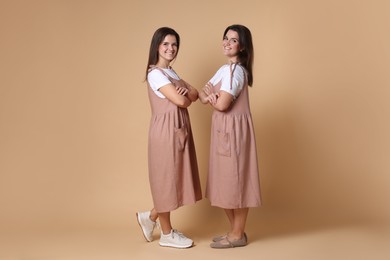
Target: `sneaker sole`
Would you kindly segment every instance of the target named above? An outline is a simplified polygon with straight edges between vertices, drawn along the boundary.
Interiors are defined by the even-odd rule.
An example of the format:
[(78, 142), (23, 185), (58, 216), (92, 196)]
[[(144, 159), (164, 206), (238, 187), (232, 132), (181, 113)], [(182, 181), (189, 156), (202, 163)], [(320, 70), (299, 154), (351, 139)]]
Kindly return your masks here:
[(193, 242), (191, 245), (179, 245), (168, 243), (163, 243), (159, 242), (160, 246), (164, 247), (168, 247), (182, 249), (189, 248), (193, 246)]
[(138, 213), (136, 213), (137, 221), (137, 222), (139, 225), (142, 231), (142, 233), (144, 237), (147, 242), (152, 242), (152, 240), (149, 240), (146, 235), (144, 229), (142, 228), (141, 221), (140, 221)]

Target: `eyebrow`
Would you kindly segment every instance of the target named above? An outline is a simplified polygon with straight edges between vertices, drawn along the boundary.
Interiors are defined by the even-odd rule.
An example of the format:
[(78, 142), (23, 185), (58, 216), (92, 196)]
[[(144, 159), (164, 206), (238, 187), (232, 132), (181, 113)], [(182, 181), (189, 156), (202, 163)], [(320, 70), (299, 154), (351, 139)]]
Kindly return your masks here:
[[(238, 40), (238, 38), (229, 38), (231, 39)], [(228, 40), (228, 36), (224, 35), (226, 36), (223, 38), (227, 38)]]

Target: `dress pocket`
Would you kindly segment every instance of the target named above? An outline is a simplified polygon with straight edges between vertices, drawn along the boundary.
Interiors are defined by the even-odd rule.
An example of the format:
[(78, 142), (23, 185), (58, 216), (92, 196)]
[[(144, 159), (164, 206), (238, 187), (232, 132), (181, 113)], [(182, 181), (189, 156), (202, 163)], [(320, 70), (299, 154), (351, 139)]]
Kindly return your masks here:
[(183, 127), (179, 128), (175, 128), (175, 148), (179, 151), (183, 151), (186, 145), (188, 133), (187, 130), (187, 128)]
[(217, 144), (217, 153), (220, 155), (229, 157), (231, 156), (231, 152), (230, 137), (229, 133), (224, 132), (220, 131), (217, 131), (217, 139), (218, 137)]

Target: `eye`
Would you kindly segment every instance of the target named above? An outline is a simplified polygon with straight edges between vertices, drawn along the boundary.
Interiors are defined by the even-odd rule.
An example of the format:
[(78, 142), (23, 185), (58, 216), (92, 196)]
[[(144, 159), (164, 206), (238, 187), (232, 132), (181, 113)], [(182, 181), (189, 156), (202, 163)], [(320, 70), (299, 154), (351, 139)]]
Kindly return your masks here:
[(234, 44), (238, 42), (238, 40), (234, 38), (229, 41), (231, 42), (229, 43)]

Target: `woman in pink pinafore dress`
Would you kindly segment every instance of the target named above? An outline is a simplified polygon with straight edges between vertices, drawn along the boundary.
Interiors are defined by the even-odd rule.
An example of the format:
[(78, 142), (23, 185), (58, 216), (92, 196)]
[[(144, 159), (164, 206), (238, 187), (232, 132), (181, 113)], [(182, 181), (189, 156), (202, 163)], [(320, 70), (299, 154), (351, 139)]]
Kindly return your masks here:
[(187, 248), (193, 246), (193, 241), (171, 227), (170, 212), (184, 205), (191, 205), (202, 198), (201, 189), (194, 143), (187, 107), (198, 99), (198, 91), (180, 78), (169, 64), (176, 58), (179, 48), (180, 38), (176, 31), (167, 27), (162, 27), (157, 30), (152, 38), (146, 75), (149, 99), (152, 112), (149, 131), (148, 146), (148, 159), (149, 177), (154, 207), (151, 211), (137, 212), (137, 220), (147, 241), (151, 242), (153, 238), (153, 231), (156, 225), (157, 218), (159, 218), (161, 229), (159, 245), (178, 248)]
[(206, 190), (206, 196), (210, 201), (212, 206), (216, 206), (224, 209), (231, 225), (230, 231), (225, 235), (215, 237), (210, 245), (213, 248), (228, 248), (244, 246), (248, 243), (245, 231), (246, 220), (250, 207), (257, 207), (261, 205), (260, 188), (256, 144), (248, 94), (248, 85), (251, 86), (253, 81), (252, 71), (253, 57), (253, 47), (251, 33), (247, 27), (240, 25), (233, 25), (226, 28), (223, 35), (223, 51), (228, 60), (228, 64), (222, 66), (213, 77), (205, 86), (198, 95), (202, 103), (211, 105), (214, 109), (212, 116), (210, 153), (209, 162), (209, 171)]

